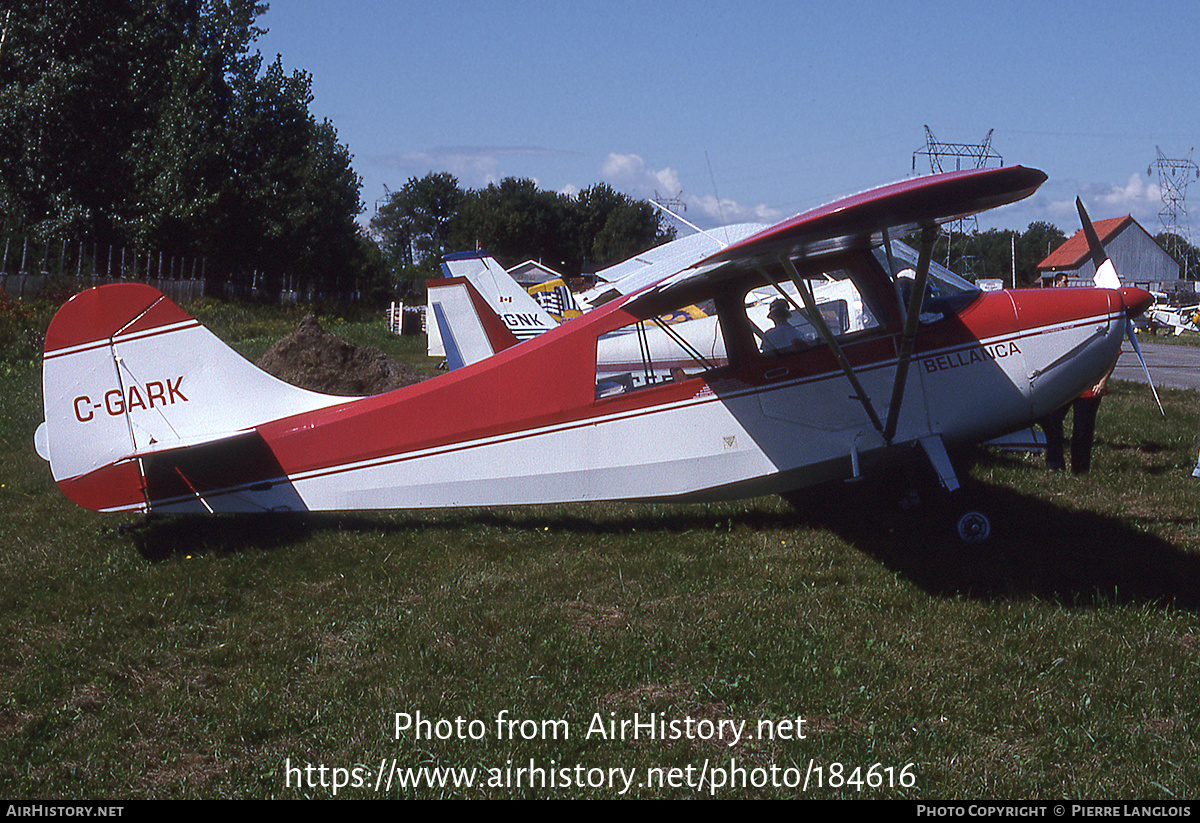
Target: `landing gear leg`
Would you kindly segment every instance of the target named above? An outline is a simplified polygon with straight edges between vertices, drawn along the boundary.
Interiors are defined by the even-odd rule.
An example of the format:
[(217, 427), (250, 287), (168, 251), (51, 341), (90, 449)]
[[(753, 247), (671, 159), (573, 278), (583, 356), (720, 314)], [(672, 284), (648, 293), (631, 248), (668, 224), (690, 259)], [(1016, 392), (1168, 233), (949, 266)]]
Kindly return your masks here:
[(940, 435), (933, 435), (920, 439), (920, 444), (937, 474), (941, 485), (948, 494), (952, 505), (950, 510), (955, 512), (954, 529), (959, 540), (970, 545), (978, 544), (988, 540), (992, 532), (991, 520), (984, 512), (970, 506), (963, 498), (970, 496), (962, 489)]

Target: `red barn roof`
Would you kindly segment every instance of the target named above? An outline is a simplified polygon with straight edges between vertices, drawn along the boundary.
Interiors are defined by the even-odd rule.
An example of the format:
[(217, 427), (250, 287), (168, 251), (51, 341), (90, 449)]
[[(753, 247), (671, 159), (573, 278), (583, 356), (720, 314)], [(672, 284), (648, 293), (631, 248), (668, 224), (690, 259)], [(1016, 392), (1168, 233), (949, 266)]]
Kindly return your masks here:
[[(1090, 251), (1085, 233), (1081, 228), (1076, 234), (1058, 247), (1038, 265), (1038, 269), (1043, 271), (1065, 269), (1071, 270), (1079, 268), (1090, 256)], [(1096, 221), (1094, 227), (1102, 246), (1118, 234), (1130, 223), (1134, 222), (1131, 214), (1121, 217)]]

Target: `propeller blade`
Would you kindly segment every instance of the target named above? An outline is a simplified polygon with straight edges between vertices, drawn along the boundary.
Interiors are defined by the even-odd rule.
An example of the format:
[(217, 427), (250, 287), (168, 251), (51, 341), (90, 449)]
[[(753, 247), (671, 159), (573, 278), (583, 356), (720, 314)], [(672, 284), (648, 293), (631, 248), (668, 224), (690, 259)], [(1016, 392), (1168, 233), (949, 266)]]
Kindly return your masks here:
[[(1084, 233), (1087, 239), (1091, 255), (1096, 271), (1093, 281), (1098, 288), (1121, 289), (1121, 281), (1111, 261), (1107, 255), (1082, 202), (1081, 198), (1077, 197), (1076, 203)], [(1165, 412), (1153, 383), (1149, 370), (1137, 339), (1132, 319), (1127, 319), (1126, 333), (1138, 358), (1161, 413), (1165, 416)]]
[(1081, 198), (1077, 197), (1076, 203), (1083, 230), (1087, 239), (1093, 262), (1097, 270), (1108, 259), (1082, 202)]
[(1096, 286), (1103, 288), (1119, 289), (1121, 285), (1120, 279), (1112, 263), (1108, 258), (1079, 196), (1076, 203), (1084, 233), (1087, 239), (1090, 252), (1096, 272), (1093, 281)]
[(1127, 320), (1126, 333), (1141, 364), (1161, 414), (1165, 417), (1165, 412), (1151, 378), (1149, 370), (1137, 339), (1132, 320)]

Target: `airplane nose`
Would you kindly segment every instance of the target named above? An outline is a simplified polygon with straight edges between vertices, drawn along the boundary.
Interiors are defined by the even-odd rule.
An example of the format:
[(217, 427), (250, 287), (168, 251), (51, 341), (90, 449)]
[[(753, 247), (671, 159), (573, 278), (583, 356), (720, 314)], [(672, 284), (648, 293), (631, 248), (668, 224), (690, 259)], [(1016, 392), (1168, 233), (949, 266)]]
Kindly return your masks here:
[(1149, 292), (1140, 288), (1132, 287), (1122, 287), (1120, 291), (1127, 316), (1131, 319), (1138, 317), (1152, 304), (1153, 298)]

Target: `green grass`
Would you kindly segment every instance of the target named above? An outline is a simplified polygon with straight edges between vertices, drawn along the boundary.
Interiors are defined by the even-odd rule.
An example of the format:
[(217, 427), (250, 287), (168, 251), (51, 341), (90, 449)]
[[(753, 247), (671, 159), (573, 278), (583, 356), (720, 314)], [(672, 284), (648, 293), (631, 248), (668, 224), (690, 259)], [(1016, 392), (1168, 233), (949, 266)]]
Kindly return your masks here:
[[(259, 305), (230, 305), (211, 300), (205, 300), (187, 307), (203, 324), (248, 359), (256, 361), (278, 340), (294, 331), (302, 318), (313, 310), (308, 307), (291, 307), (285, 310)], [(438, 361), (425, 355), (425, 338), (419, 335), (397, 336), (387, 332), (382, 312), (371, 313), (357, 310), (356, 314), (365, 316), (347, 318), (338, 312), (322, 312), (318, 310), (316, 314), (323, 328), (354, 343), (379, 349), (388, 356), (412, 367), (425, 376), (436, 376)]]
[[(513, 768), (626, 769), (728, 767), (798, 769), (810, 787), (634, 787), (631, 796), (1171, 799), (1200, 794), (1200, 523), (1198, 512), (1196, 393), (1164, 392), (1165, 420), (1142, 387), (1119, 382), (1101, 407), (1093, 472), (1082, 479), (1047, 473), (1035, 458), (976, 449), (961, 456), (975, 502), (993, 514), (996, 538), (969, 549), (949, 539), (945, 513), (960, 505), (934, 499), (909, 517), (883, 510), (880, 490), (858, 484), (806, 494), (797, 510), (775, 497), (707, 506), (608, 504), (434, 512), (136, 521), (87, 513), (60, 496), (30, 441), (41, 412), (37, 369), (17, 361), (0, 370), (0, 627), (9, 640), (0, 651), (0, 793), (11, 798), (330, 797), (333, 787), (288, 787), (285, 765), (377, 770), (381, 762), (413, 767)], [(803, 720), (804, 739), (721, 741), (586, 738), (592, 719), (620, 721), (651, 714), (670, 722)], [(340, 788), (338, 797), (605, 797), (619, 794), (607, 785), (595, 788)], [(482, 740), (394, 735), (396, 712), (483, 723)], [(298, 317), (230, 320), (222, 332), (245, 351), (290, 331)], [(420, 360), (414, 341), (387, 341), (375, 323), (322, 319), (331, 331)], [(535, 739), (497, 739), (495, 721), (502, 712), (537, 729)], [(551, 739), (545, 720), (569, 723), (570, 739)], [(861, 786), (868, 774), (896, 785)]]
[(1170, 328), (1161, 328), (1157, 334), (1152, 335), (1144, 333), (1139, 334), (1139, 340), (1143, 342), (1149, 342), (1179, 345), (1200, 346), (1200, 335), (1193, 332), (1185, 332), (1176, 336)]

